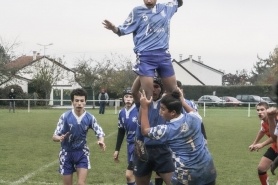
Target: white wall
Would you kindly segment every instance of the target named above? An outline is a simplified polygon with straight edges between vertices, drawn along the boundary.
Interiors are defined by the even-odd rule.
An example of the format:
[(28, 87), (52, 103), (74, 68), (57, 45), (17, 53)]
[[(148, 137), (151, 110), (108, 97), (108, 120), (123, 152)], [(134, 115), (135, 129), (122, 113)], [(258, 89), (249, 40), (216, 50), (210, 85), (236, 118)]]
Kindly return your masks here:
[[(203, 65), (201, 63), (195, 62), (185, 61), (187, 62), (179, 63), (186, 69), (195, 76), (202, 82), (206, 85), (222, 85), (222, 77), (223, 73), (217, 71)], [(183, 74), (188, 72), (185, 71), (174, 62), (173, 61), (174, 67), (174, 69), (176, 73), (177, 80), (184, 81), (183, 85), (201, 85), (201, 83), (196, 80), (195, 81), (190, 79), (190, 78), (187, 80), (182, 78), (188, 77)]]

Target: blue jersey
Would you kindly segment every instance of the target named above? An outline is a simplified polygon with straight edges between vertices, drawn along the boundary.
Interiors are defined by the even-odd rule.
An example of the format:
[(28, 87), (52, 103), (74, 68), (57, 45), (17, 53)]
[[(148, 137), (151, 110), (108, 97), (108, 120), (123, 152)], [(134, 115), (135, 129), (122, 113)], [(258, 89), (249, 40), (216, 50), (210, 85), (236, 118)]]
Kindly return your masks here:
[(87, 141), (86, 140), (86, 136), (89, 128), (93, 130), (94, 130), (95, 134), (97, 138), (102, 137), (106, 136), (105, 135), (102, 129), (98, 124), (97, 121), (93, 115), (85, 111), (79, 118), (74, 112), (74, 110), (70, 110), (61, 115), (61, 116), (58, 122), (54, 135), (56, 135), (60, 136), (69, 132), (68, 136), (61, 142), (61, 146), (64, 151), (75, 151), (84, 149), (86, 146)]
[(135, 7), (131, 12), (128, 17), (122, 25), (118, 27), (120, 33), (118, 34), (123, 35), (133, 33), (133, 39), (135, 47), (134, 48), (134, 52), (137, 53), (144, 51), (150, 51), (160, 49), (169, 49), (170, 25), (170, 21), (172, 17), (178, 8), (178, 4), (177, 0), (172, 0), (171, 2), (164, 4), (156, 4), (153, 9), (149, 9), (144, 5)]
[[(159, 115), (160, 105), (160, 100), (154, 101), (150, 104), (148, 111), (148, 116), (150, 127), (154, 127), (161, 124), (165, 124), (167, 122)], [(162, 141), (158, 140), (154, 140), (147, 137), (144, 137), (141, 133), (141, 123), (139, 123), (139, 127), (138, 125), (136, 132), (136, 135), (139, 140), (144, 140), (145, 145), (154, 145), (165, 144)]]
[[(215, 179), (216, 175), (215, 169), (213, 164), (211, 155), (208, 151), (203, 135), (201, 132), (201, 121), (195, 114), (190, 113), (186, 114), (182, 114), (177, 118), (171, 120), (165, 124), (162, 124), (155, 127), (151, 127), (149, 131), (148, 135), (151, 139), (158, 140), (167, 144), (171, 149), (173, 153), (173, 158), (176, 168), (176, 172), (180, 179), (180, 183), (184, 180), (191, 178), (195, 185), (200, 184), (205, 184), (211, 182)], [(202, 179), (194, 178), (199, 175), (206, 178)], [(209, 167), (204, 171), (204, 167)], [(192, 177), (187, 177), (190, 175)], [(186, 170), (186, 174), (184, 173)]]
[(127, 143), (134, 143), (134, 139), (135, 133), (137, 127), (138, 121), (138, 110), (134, 103), (131, 108), (128, 110), (126, 110), (126, 108), (121, 109), (118, 116), (118, 128), (124, 128), (126, 133), (126, 139)]

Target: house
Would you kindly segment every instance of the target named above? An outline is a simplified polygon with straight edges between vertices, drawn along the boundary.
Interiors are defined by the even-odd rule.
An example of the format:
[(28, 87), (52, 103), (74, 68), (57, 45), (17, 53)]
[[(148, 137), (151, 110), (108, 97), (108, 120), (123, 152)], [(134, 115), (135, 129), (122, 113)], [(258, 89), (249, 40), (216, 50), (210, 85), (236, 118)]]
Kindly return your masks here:
[[(22, 56), (13, 61), (9, 63), (4, 67), (7, 69), (12, 69), (15, 73), (13, 79), (12, 79), (1, 86), (6, 86), (15, 84), (21, 86), (23, 92), (28, 93), (28, 83), (32, 81), (38, 73), (44, 71), (48, 76), (50, 73), (52, 80), (52, 89), (50, 95), (50, 100), (49, 105), (53, 105), (58, 102), (59, 105), (63, 105), (63, 98), (65, 92), (70, 92), (70, 90), (81, 87), (78, 83), (75, 82), (75, 71), (72, 70), (63, 65), (61, 62), (51, 58), (47, 56), (41, 56), (35, 52), (33, 52), (33, 56)], [(57, 101), (57, 96), (60, 99)], [(55, 98), (55, 102), (53, 101)]]
[(174, 59), (173, 61), (172, 61), (176, 76), (176, 79), (180, 81), (184, 85), (222, 85), (222, 77), (224, 74), (223, 72), (215, 69), (209, 66), (204, 64), (201, 60), (200, 56), (198, 61), (192, 59), (192, 55), (190, 55), (189, 58), (182, 60), (181, 58), (179, 62)]

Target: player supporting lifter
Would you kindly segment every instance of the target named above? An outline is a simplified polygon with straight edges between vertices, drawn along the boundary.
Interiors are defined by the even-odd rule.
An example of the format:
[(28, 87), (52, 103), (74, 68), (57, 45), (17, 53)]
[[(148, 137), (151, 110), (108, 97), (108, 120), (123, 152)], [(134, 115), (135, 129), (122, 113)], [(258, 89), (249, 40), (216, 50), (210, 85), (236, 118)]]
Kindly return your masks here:
[[(118, 115), (118, 132), (115, 151), (114, 154), (114, 160), (115, 162), (119, 162), (119, 154), (122, 143), (125, 136), (126, 134), (127, 148), (127, 158), (128, 166), (126, 170), (126, 175), (127, 185), (135, 185), (135, 178), (133, 172), (133, 168), (134, 168), (133, 164), (134, 142), (134, 137), (138, 122), (138, 110), (134, 103), (133, 97), (130, 88), (126, 88), (123, 92), (123, 101), (125, 105), (125, 107), (121, 109)], [(152, 185), (151, 182), (150, 185)]]
[(156, 69), (161, 79), (167, 93), (172, 92), (176, 87), (176, 79), (169, 51), (170, 21), (172, 17), (179, 7), (183, 5), (183, 0), (172, 0), (169, 2), (164, 4), (156, 3), (158, 0), (144, 0), (144, 5), (135, 7), (121, 26), (117, 27), (108, 20), (104, 20), (103, 24), (105, 28), (112, 31), (119, 36), (126, 35), (132, 33), (135, 47), (134, 50), (137, 56), (137, 63), (132, 70), (140, 76), (140, 81), (142, 89), (144, 89), (149, 99), (153, 93), (153, 79)]

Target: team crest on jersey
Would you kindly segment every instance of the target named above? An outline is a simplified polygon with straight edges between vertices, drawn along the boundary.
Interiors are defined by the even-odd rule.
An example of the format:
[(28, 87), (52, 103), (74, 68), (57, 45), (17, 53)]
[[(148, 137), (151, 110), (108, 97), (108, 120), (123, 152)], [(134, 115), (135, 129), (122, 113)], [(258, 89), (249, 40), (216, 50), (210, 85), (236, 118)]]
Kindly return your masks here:
[(148, 20), (148, 16), (145, 14), (143, 14), (142, 17), (144, 21), (147, 21)]
[(188, 129), (188, 124), (186, 122), (182, 124), (181, 127), (181, 132), (187, 132), (189, 128)]
[(132, 117), (132, 122), (137, 123), (137, 117), (133, 116), (135, 117)]
[(161, 14), (162, 17), (165, 17), (166, 15), (163, 9), (160, 14)]

